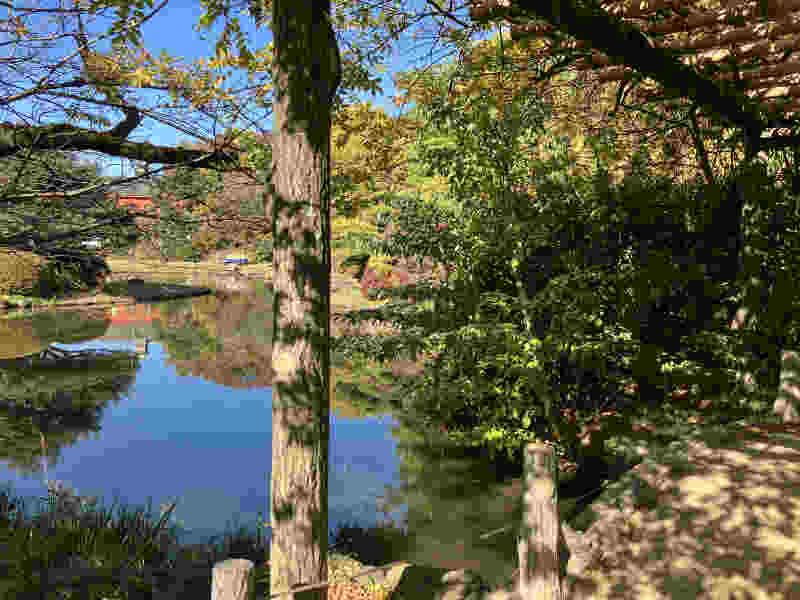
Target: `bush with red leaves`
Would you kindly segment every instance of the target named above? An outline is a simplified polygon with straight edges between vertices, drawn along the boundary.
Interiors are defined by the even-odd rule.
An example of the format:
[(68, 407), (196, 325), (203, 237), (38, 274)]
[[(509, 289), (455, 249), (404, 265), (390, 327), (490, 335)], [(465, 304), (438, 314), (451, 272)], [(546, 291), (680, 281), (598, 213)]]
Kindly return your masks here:
[[(677, 401), (683, 401), (688, 399), (691, 395), (691, 391), (687, 385), (682, 385), (672, 392), (671, 396), (672, 400)], [(634, 394), (638, 393), (638, 384), (633, 383), (626, 386), (625, 391), (629, 394)]]
[(409, 281), (409, 275), (400, 269), (392, 269), (382, 275), (378, 275), (373, 268), (367, 267), (362, 278), (360, 284), (363, 297), (373, 300), (377, 297), (378, 290), (408, 285)]

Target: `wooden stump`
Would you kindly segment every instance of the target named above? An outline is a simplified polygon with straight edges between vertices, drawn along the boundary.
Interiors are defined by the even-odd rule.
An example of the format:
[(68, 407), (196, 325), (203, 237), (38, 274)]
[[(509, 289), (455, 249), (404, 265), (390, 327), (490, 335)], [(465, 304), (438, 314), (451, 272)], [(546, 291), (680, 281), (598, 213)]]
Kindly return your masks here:
[(253, 600), (255, 592), (255, 587), (253, 579), (253, 562), (246, 559), (228, 559), (215, 564), (213, 571), (211, 600)]

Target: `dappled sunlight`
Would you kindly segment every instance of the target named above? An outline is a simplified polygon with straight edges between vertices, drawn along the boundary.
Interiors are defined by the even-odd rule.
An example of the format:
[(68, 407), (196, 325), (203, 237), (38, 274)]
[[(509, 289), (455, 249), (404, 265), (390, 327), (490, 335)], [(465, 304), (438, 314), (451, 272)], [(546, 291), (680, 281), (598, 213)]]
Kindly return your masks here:
[[(604, 554), (597, 565), (573, 580), (576, 587), (596, 598), (766, 598), (795, 598), (800, 591), (800, 568), (796, 559), (800, 554), (800, 435), (771, 438), (748, 433), (741, 424), (728, 426), (740, 434), (728, 436), (726, 445), (721, 445), (712, 434), (707, 445), (699, 439), (673, 443), (672, 450), (644, 460), (591, 506), (598, 518), (583, 536), (597, 540)], [(641, 507), (634, 496), (634, 477), (656, 491), (655, 501)]]

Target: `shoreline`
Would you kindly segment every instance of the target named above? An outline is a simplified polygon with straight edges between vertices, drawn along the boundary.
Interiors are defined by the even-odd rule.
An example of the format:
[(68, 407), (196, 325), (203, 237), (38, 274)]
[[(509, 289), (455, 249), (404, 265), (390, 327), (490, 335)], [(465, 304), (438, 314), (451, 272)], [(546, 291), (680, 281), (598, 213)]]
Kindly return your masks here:
[[(111, 307), (109, 306), (134, 304), (141, 301), (132, 295), (111, 295), (103, 291), (104, 286), (84, 291), (66, 297), (46, 298), (0, 294), (0, 316), (10, 317), (17, 313), (35, 312), (45, 310), (85, 308), (89, 309)], [(112, 283), (137, 277), (152, 281), (158, 281), (160, 276), (169, 278), (177, 276), (190, 275), (195, 272), (211, 273), (222, 276), (230, 276), (233, 271), (229, 267), (215, 263), (170, 262), (164, 263), (157, 261), (134, 261), (126, 258), (104, 257), (111, 270), (104, 283)], [(271, 281), (271, 265), (257, 264), (240, 266), (241, 273), (249, 279), (259, 276)], [(171, 283), (163, 281), (164, 286)]]

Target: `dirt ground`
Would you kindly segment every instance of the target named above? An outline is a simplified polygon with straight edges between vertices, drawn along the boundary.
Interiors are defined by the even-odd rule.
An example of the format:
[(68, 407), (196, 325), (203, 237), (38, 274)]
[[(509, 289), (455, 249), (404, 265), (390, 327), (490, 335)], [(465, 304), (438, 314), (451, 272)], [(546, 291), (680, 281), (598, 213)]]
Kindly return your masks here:
[[(645, 459), (608, 488), (592, 505), (597, 518), (584, 534), (573, 531), (567, 538), (571, 551), (564, 582), (569, 600), (797, 600), (800, 594), (800, 425), (751, 424), (744, 422), (704, 428), (696, 435), (659, 447), (635, 446)], [(390, 600), (434, 600), (443, 589), (440, 582), (448, 570), (399, 562), (378, 573), (380, 583), (391, 589)], [(469, 597), (484, 600), (513, 600), (512, 586)]]
[(580, 565), (568, 565), (574, 600), (626, 600), (735, 599), (792, 600), (800, 597), (800, 424), (753, 424), (738, 422), (733, 424), (704, 427), (695, 436), (660, 447), (637, 447), (644, 460), (614, 483), (591, 505), (597, 519), (581, 537), (583, 543), (595, 550)]

